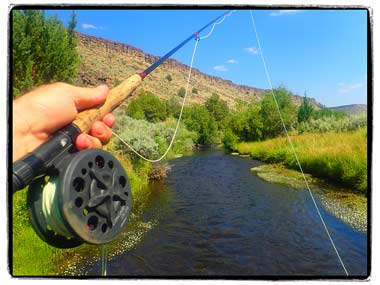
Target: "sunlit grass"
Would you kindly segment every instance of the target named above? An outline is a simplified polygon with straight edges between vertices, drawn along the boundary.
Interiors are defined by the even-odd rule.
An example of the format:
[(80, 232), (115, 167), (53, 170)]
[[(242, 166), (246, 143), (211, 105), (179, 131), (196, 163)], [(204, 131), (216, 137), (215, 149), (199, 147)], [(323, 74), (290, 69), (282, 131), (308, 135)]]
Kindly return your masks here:
[[(304, 171), (326, 180), (346, 186), (363, 193), (367, 192), (367, 134), (366, 129), (360, 129), (356, 131), (338, 133), (334, 132), (313, 134), (292, 135), (291, 139)], [(282, 137), (260, 142), (244, 142), (237, 145), (236, 150), (242, 154), (248, 154), (255, 158), (265, 162), (274, 163), (281, 163), (293, 169), (298, 169), (298, 166), (289, 143), (286, 137)]]
[(27, 212), (26, 199), (27, 189), (13, 193), (13, 211), (12, 216), (13, 220), (12, 237), (13, 244), (12, 257), (12, 267), (14, 276), (31, 276), (54, 275), (55, 266), (54, 261), (54, 257), (59, 253), (63, 251), (50, 246), (41, 240), (34, 231), (29, 221)]

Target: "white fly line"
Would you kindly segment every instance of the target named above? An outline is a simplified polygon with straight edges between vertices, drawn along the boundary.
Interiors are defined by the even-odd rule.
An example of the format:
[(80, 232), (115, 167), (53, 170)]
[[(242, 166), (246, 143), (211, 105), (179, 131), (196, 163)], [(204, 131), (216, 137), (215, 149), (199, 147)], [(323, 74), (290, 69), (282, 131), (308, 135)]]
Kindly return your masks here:
[(218, 25), (224, 22), (225, 18), (230, 16), (233, 13), (231, 12), (235, 12), (235, 10), (231, 11), (227, 14), (223, 16), (223, 17), (220, 21), (216, 21), (213, 25), (209, 33), (206, 35), (202, 37), (200, 37), (200, 41), (201, 40), (205, 39), (212, 35), (213, 32), (216, 25)]
[(251, 20), (257, 42), (261, 58), (265, 72), (266, 76), (271, 92), (273, 98), (278, 112), (280, 117), (281, 122), (288, 141), (293, 153), (301, 173), (304, 181), (307, 188), (316, 210), (322, 224), (330, 241), (333, 248), (347, 277), (349, 275), (344, 263), (334, 242), (329, 231), (327, 226), (316, 202), (313, 194), (310, 188), (305, 175), (297, 154), (283, 119), (283, 117), (278, 104), (271, 81), (266, 63), (261, 46), (252, 11), (251, 9), (250, 12)]

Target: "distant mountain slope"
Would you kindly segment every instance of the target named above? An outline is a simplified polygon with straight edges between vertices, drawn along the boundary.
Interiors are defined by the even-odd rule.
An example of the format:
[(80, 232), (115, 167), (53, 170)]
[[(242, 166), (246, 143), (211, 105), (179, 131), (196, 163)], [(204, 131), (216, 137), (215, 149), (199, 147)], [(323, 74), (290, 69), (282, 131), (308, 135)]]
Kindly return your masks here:
[[(144, 53), (143, 51), (132, 46), (92, 36), (77, 33), (79, 42), (78, 46), (82, 64), (81, 65), (80, 76), (78, 84), (83, 85), (96, 85), (101, 83), (105, 83), (112, 87), (128, 77), (143, 70), (158, 59), (159, 57)], [(193, 69), (190, 89), (189, 87), (188, 103), (204, 103), (213, 93), (217, 94), (231, 106), (235, 105), (236, 101), (250, 102), (261, 101), (264, 90), (258, 88), (235, 84), (231, 81), (218, 77), (205, 74), (196, 69)], [(189, 67), (173, 59), (169, 59), (148, 76), (144, 80), (143, 85), (139, 88), (152, 92), (161, 98), (167, 99), (178, 94), (179, 89), (186, 86)], [(300, 105), (304, 97), (295, 95), (293, 99), (296, 105)], [(312, 104), (318, 109), (321, 105), (311, 97)]]
[(357, 115), (365, 113), (367, 113), (367, 105), (365, 104), (349, 104), (351, 105), (347, 105), (332, 107), (330, 108), (338, 111), (342, 111), (349, 115)]

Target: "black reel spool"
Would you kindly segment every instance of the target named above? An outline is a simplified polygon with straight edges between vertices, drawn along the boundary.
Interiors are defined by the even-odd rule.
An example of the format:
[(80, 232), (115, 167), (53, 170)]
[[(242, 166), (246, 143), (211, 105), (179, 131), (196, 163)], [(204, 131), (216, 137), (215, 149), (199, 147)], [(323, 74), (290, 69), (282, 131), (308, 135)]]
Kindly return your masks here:
[[(47, 183), (45, 176), (34, 181), (30, 186), (27, 199), (30, 220), (36, 232), (42, 240), (55, 247), (62, 248), (72, 248), (84, 243), (99, 245), (107, 243), (113, 240), (125, 229), (132, 206), (132, 197), (127, 175), (119, 161), (108, 152), (97, 149), (91, 149), (65, 155), (57, 164), (52, 167), (48, 174), (50, 178)], [(52, 210), (47, 215), (47, 209)]]

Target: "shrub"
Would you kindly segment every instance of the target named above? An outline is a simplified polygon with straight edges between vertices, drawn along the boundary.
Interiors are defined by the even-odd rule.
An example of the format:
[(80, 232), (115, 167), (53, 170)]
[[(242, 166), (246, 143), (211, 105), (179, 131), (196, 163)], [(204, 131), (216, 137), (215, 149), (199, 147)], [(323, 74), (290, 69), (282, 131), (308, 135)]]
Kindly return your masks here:
[(166, 77), (166, 78), (170, 83), (172, 81), (172, 77), (169, 73)]
[(312, 115), (312, 118), (317, 119), (324, 117), (332, 117), (336, 119), (341, 119), (347, 117), (348, 117), (348, 115), (342, 111), (335, 110), (328, 108), (324, 107), (324, 108), (314, 111)]
[(198, 94), (198, 92), (197, 88), (193, 87), (192, 89), (192, 93), (197, 94)]
[(185, 109), (184, 118), (184, 122), (187, 128), (192, 131), (195, 131), (198, 135), (197, 144), (208, 145), (214, 143), (216, 139), (217, 135), (217, 124), (215, 120), (212, 116), (207, 110), (204, 106), (195, 105), (190, 108)]
[(167, 115), (173, 117), (177, 119), (179, 116), (181, 108), (181, 103), (178, 97), (176, 96), (171, 96), (166, 102)]
[(162, 101), (156, 96), (153, 93), (149, 92), (142, 91), (137, 99), (131, 102), (126, 111), (126, 114), (133, 118), (138, 119), (145, 119), (150, 122), (155, 122), (164, 121), (167, 117), (166, 103)]
[(260, 114), (260, 109), (256, 106), (252, 105), (252, 106), (237, 109), (232, 115), (230, 120), (230, 124), (231, 129), (241, 140), (250, 141), (258, 141), (262, 139), (263, 135), (263, 131), (264, 127), (261, 115)]
[[(280, 135), (284, 133), (284, 131), (280, 116), (277, 108), (276, 103), (272, 96), (271, 92), (266, 92), (262, 101), (261, 102), (261, 106), (260, 113), (264, 124), (263, 133), (264, 138), (272, 138)], [(274, 90), (275, 97), (282, 116), (282, 118), (287, 129), (290, 130), (295, 127), (296, 119), (296, 111), (295, 107), (291, 98), (291, 93), (283, 87), (281, 87)]]
[(222, 141), (225, 149), (229, 150), (233, 150), (238, 141), (238, 136), (234, 134), (234, 133), (231, 129), (227, 129), (224, 133)]
[(170, 167), (168, 163), (154, 163), (151, 168), (149, 173), (148, 176), (150, 180), (160, 180), (166, 177), (167, 175), (167, 173), (170, 169)]
[(298, 110), (297, 117), (299, 123), (307, 121), (310, 119), (314, 111), (314, 109), (312, 105), (309, 101), (305, 94), (305, 96), (303, 100), (303, 102), (299, 108)]
[(14, 9), (12, 12), (13, 19), (12, 32), (12, 66), (13, 74), (12, 78), (13, 96), (15, 97), (41, 84), (62, 81), (70, 83), (74, 82), (77, 78), (79, 67), (79, 57), (76, 46), (77, 46), (75, 34), (76, 19), (76, 15), (73, 11), (67, 30), (57, 16), (46, 18), (43, 11), (37, 10), (18, 10)]
[[(156, 123), (150, 123), (144, 120), (136, 120), (127, 116), (118, 114), (116, 124), (114, 128), (116, 133), (120, 136), (138, 152), (142, 155), (150, 159), (156, 159), (162, 155), (166, 150), (173, 136), (177, 120), (173, 119), (168, 119), (167, 121)], [(171, 153), (183, 152), (192, 148), (197, 137), (195, 133), (189, 131), (181, 124), (179, 128), (172, 148)], [(139, 158), (125, 144), (116, 138), (114, 144), (115, 151), (127, 156), (134, 161)]]
[(307, 122), (302, 122), (298, 127), (298, 132), (301, 133), (307, 132), (322, 133), (332, 131), (340, 132), (351, 131), (367, 126), (367, 119), (366, 115), (360, 115), (356, 116), (350, 117), (345, 117), (338, 119), (332, 116), (328, 117), (323, 117), (316, 119), (311, 119)]
[(114, 86), (117, 86), (123, 81), (117, 78), (114, 80)]
[(181, 87), (178, 92), (178, 96), (183, 98), (184, 96), (185, 98), (186, 91), (187, 90), (183, 87)]
[(205, 105), (206, 108), (211, 114), (217, 122), (218, 124), (219, 130), (221, 125), (220, 123), (229, 115), (229, 108), (226, 102), (225, 101), (220, 99), (218, 95), (214, 93), (211, 97), (206, 100)]

